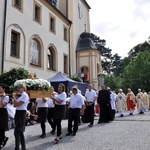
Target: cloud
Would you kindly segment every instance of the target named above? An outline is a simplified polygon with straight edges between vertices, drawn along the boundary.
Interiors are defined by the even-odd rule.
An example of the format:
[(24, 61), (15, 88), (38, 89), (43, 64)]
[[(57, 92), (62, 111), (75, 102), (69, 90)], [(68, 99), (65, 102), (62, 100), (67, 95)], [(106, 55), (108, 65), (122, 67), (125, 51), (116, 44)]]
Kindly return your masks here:
[(150, 23), (150, 0), (104, 0), (95, 0), (93, 3), (93, 0), (87, 0), (87, 1), (91, 7), (90, 13), (91, 21), (91, 32), (95, 34), (101, 38), (106, 40), (106, 46), (108, 46), (111, 50), (112, 48), (112, 53), (117, 53), (122, 56), (126, 56), (130, 49), (131, 49), (138, 44), (143, 42), (148, 39), (149, 35), (150, 35), (149, 31)]

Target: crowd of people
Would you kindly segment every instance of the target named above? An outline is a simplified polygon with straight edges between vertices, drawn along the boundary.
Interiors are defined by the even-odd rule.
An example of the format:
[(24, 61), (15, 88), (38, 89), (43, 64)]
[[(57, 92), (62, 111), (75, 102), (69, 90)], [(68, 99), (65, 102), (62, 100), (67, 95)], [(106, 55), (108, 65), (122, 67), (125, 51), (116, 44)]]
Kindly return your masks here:
[[(62, 126), (61, 124), (62, 120), (66, 118), (66, 109), (68, 112), (68, 126), (66, 136), (71, 136), (69, 135), (75, 136), (78, 130), (80, 122), (80, 117), (85, 115), (85, 109), (88, 113), (89, 123), (88, 127), (93, 127), (94, 122), (95, 108), (95, 102), (99, 103), (100, 112), (98, 124), (103, 123), (109, 123), (115, 119), (115, 114), (117, 111), (120, 115), (120, 117), (124, 117), (125, 111), (129, 111), (129, 115), (133, 115), (136, 106), (140, 114), (144, 114), (144, 112), (149, 110), (150, 106), (150, 92), (146, 93), (146, 91), (139, 89), (136, 96), (129, 87), (128, 94), (124, 94), (121, 88), (117, 94), (109, 88), (105, 89), (105, 85), (102, 85), (100, 91), (96, 92), (93, 88), (92, 84), (89, 84), (84, 96), (82, 95), (80, 89), (79, 91), (77, 83), (72, 88), (72, 92), (68, 98), (66, 92), (64, 84), (60, 83), (58, 87), (58, 94), (52, 88), (52, 93), (50, 97), (36, 98), (35, 102), (29, 102), (29, 97), (27, 93), (26, 94), (26, 89), (24, 85), (20, 84), (17, 89), (20, 94), (13, 93), (11, 99), (5, 92), (6, 87), (4, 84), (0, 84), (0, 149), (2, 149), (6, 144), (9, 138), (5, 136), (5, 131), (12, 127), (14, 127), (15, 146), (15, 150), (19, 150), (20, 146), (22, 150), (26, 150), (26, 145), (24, 135), (25, 130), (25, 126), (29, 124), (33, 125), (37, 121), (40, 125), (42, 134), (40, 135), (41, 139), (46, 137), (46, 126), (45, 122), (47, 121), (52, 129), (50, 132), (53, 136), (56, 133), (55, 143), (58, 143), (62, 138)], [(68, 105), (65, 104), (68, 102)]]

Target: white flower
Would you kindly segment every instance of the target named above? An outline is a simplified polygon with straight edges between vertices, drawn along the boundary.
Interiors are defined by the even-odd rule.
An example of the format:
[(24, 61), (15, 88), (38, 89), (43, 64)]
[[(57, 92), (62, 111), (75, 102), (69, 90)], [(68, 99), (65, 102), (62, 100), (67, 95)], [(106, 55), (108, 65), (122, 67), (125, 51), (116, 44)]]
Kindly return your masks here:
[(51, 87), (50, 81), (49, 83), (47, 80), (41, 79), (21, 79), (23, 80), (18, 80), (14, 83), (14, 87), (17, 88), (18, 85), (21, 84), (25, 85), (27, 87), (27, 91), (28, 89), (35, 90), (36, 90), (40, 88), (40, 89), (45, 90), (49, 90)]

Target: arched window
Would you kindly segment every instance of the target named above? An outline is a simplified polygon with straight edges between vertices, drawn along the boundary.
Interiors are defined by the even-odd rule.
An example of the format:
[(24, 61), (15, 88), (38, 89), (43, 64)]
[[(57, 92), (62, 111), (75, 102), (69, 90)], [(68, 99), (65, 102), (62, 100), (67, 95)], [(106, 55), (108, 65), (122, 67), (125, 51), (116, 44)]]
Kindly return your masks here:
[(41, 64), (40, 54), (41, 50), (40, 52), (40, 46), (38, 42), (36, 40), (32, 39), (30, 49), (30, 62), (31, 64), (40, 66)]
[(55, 59), (56, 55), (55, 57), (55, 52), (52, 47), (49, 47), (47, 52), (48, 60), (48, 69), (55, 70), (56, 70), (55, 64), (55, 60), (57, 59)]

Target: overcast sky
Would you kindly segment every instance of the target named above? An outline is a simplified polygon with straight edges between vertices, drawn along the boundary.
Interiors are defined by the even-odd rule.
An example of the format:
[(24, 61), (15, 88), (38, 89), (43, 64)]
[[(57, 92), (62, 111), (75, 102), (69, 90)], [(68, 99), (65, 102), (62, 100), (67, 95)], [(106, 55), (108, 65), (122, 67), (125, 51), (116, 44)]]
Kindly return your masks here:
[(91, 28), (91, 32), (98, 36), (102, 39), (106, 39), (106, 47), (108, 47), (113, 50), (112, 51), (113, 54), (117, 53), (122, 57), (126, 56), (130, 49), (131, 49), (135, 46), (140, 43), (142, 43), (147, 40), (150, 35), (150, 0), (86, 0), (90, 6), (91, 8), (90, 12)]

